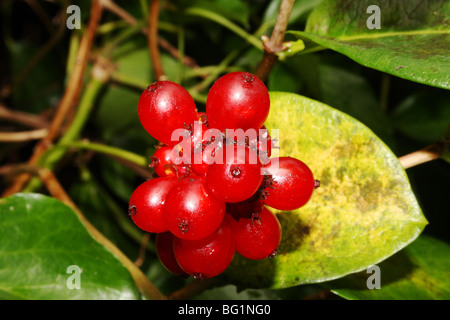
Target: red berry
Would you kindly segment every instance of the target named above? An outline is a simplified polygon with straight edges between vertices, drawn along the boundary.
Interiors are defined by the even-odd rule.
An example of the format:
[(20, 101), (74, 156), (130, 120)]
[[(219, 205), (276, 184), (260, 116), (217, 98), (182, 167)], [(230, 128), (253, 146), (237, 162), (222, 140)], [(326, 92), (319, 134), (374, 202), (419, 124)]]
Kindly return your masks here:
[(168, 232), (164, 232), (162, 233), (158, 233), (155, 240), (156, 252), (159, 259), (162, 265), (170, 272), (179, 275), (184, 275), (186, 274), (181, 268), (177, 262), (174, 253), (173, 247), (173, 243), (174, 237), (172, 233)]
[(270, 135), (268, 131), (265, 126), (262, 126), (262, 128), (258, 130), (258, 133), (256, 138), (252, 139), (249, 140), (248, 144), (250, 149), (257, 151), (261, 162), (263, 165), (269, 163), (272, 149), (272, 140)]
[(235, 249), (235, 242), (231, 231), (229, 215), (227, 215), (217, 230), (207, 237), (197, 240), (186, 240), (178, 238), (174, 238), (174, 253), (178, 263), (185, 272), (193, 276), (202, 280), (216, 276), (223, 272), (229, 265), (234, 257)]
[(226, 212), (230, 214), (234, 218), (237, 220), (241, 218), (249, 218), (253, 215), (259, 214), (262, 210), (264, 206), (263, 202), (258, 196), (260, 195), (257, 193), (249, 199), (241, 202), (235, 203), (226, 203)]
[(225, 203), (218, 200), (208, 193), (205, 187), (203, 178), (199, 176), (191, 176), (180, 180), (176, 186), (172, 188), (166, 198), (163, 214), (167, 227), (175, 236), (183, 239), (194, 240), (208, 236), (216, 230), (222, 222), (225, 212)]
[(299, 208), (306, 204), (310, 199), (315, 188), (315, 182), (312, 171), (310, 169), (306, 164), (299, 160), (291, 157), (280, 157), (277, 166), (268, 166), (266, 172), (271, 178), (271, 186), (265, 189), (265, 198), (264, 203), (273, 208), (281, 210), (294, 210)]
[(158, 81), (149, 86), (141, 95), (138, 106), (138, 114), (141, 122), (146, 131), (153, 137), (164, 144), (172, 146), (180, 141), (172, 141), (171, 136), (175, 129), (183, 129), (187, 126), (191, 125), (197, 118), (195, 102), (186, 89), (176, 83), (169, 81)]
[(206, 184), (208, 189), (214, 197), (223, 201), (234, 203), (243, 201), (251, 197), (258, 189), (262, 181), (263, 177), (261, 173), (261, 165), (255, 151), (243, 146), (228, 146), (224, 153), (224, 163), (214, 163), (210, 165), (206, 173)]
[(135, 189), (130, 198), (128, 211), (134, 223), (141, 229), (148, 232), (157, 233), (168, 231), (168, 227), (167, 227), (163, 217), (163, 208), (167, 194), (179, 181), (176, 177), (169, 176), (167, 177), (160, 177), (145, 181)]
[(171, 175), (177, 176), (177, 166), (173, 162), (171, 157), (172, 151), (172, 147), (168, 146), (162, 146), (157, 149), (154, 153), (152, 157), (152, 162), (150, 165), (155, 171), (158, 176), (161, 177)]
[(194, 161), (191, 165), (192, 170), (197, 174), (200, 175), (205, 175), (209, 167), (208, 160), (208, 159), (212, 156), (210, 155), (212, 151), (208, 153), (203, 150), (200, 155), (201, 155), (201, 163), (198, 158), (199, 157), (198, 153), (196, 156), (197, 158), (194, 157)]
[(251, 73), (243, 72), (233, 72), (225, 75), (218, 79), (213, 85), (208, 93), (206, 105), (206, 112), (210, 128), (216, 128), (222, 131), (226, 129), (241, 129), (246, 130), (251, 128), (257, 130), (263, 125), (269, 114), (270, 100), (268, 90), (262, 81)]
[(250, 217), (242, 217), (238, 219), (233, 218), (231, 222), (232, 230), (236, 243), (236, 251), (244, 257), (253, 260), (258, 260), (273, 256), (277, 253), (277, 249), (281, 241), (282, 229), (277, 217), (265, 207), (263, 207), (260, 213), (251, 215)]

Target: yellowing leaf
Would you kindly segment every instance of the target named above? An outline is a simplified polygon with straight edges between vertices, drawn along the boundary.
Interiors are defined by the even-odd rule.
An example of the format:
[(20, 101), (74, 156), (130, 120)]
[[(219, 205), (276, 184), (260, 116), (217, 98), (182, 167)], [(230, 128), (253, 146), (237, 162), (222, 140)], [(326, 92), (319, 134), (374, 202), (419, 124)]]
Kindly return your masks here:
[(266, 128), (279, 130), (279, 155), (295, 157), (309, 165), (321, 185), (314, 193), (312, 199), (303, 207), (292, 212), (276, 211), (283, 229), (282, 242), (277, 256), (272, 259), (253, 261), (237, 256), (225, 274), (227, 279), (242, 287), (265, 288), (282, 288), (308, 283), (317, 283), (337, 278), (362, 270), (385, 259), (415, 240), (427, 223), (412, 191), (406, 173), (394, 154), (372, 131), (355, 119), (322, 103), (295, 94), (271, 92), (271, 112), (266, 123)]

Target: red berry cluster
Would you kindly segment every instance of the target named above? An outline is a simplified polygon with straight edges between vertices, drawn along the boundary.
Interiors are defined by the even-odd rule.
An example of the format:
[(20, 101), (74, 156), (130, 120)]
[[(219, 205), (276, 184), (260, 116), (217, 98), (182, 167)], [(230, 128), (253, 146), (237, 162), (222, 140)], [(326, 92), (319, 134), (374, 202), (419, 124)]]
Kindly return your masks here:
[(205, 113), (198, 113), (193, 99), (186, 89), (172, 81), (158, 81), (149, 86), (141, 95), (138, 106), (138, 112), (141, 123), (148, 133), (160, 142), (153, 156), (151, 165), (158, 176), (139, 185), (132, 194), (129, 203), (129, 214), (136, 225), (144, 231), (156, 234), (156, 246), (159, 259), (168, 270), (176, 274), (186, 274), (203, 279), (213, 277), (223, 272), (231, 262), (236, 252), (249, 259), (257, 260), (275, 256), (282, 237), (282, 230), (277, 217), (266, 206), (280, 210), (293, 210), (305, 205), (317, 184), (310, 169), (302, 161), (289, 157), (270, 158), (273, 141), (264, 126), (270, 107), (269, 93), (263, 82), (251, 73), (243, 72), (233, 72), (223, 76), (215, 82), (208, 94)]

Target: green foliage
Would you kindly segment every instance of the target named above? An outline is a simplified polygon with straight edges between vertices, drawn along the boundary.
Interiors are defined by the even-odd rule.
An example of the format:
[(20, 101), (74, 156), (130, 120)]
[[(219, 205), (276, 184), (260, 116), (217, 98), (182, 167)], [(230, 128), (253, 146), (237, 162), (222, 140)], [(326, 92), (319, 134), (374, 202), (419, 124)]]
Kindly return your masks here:
[[(399, 77), (437, 87), (450, 89), (448, 49), (450, 43), (448, 22), (450, 17), (450, 7), (448, 1), (347, 1), (343, 1), (324, 1), (309, 16), (305, 31), (291, 33), (300, 37), (304, 37), (313, 41), (320, 45), (344, 54), (362, 65), (382, 71)], [(377, 4), (381, 11), (382, 27), (378, 29), (368, 29), (365, 19), (361, 19), (361, 15), (365, 14), (368, 7)]]
[[(0, 275), (0, 297), (4, 299), (51, 299), (135, 299), (140, 296), (130, 275), (119, 260), (93, 238), (86, 230), (82, 223), (71, 209), (56, 199), (36, 194), (17, 194), (0, 201), (1, 250), (0, 255), (0, 264), (2, 268)], [(77, 266), (81, 269), (80, 280), (80, 289), (68, 289), (69, 276), (73, 273), (66, 270), (73, 265)]]
[[(279, 129), (279, 154), (299, 158), (310, 166), (321, 184), (306, 207), (290, 212), (276, 212), (283, 227), (283, 238), (279, 255), (271, 260), (249, 261), (237, 255), (229, 269), (217, 279), (215, 286), (193, 295), (191, 299), (306, 299), (331, 289), (332, 298), (357, 299), (448, 299), (449, 257), (450, 165), (449, 30), (450, 6), (449, 1), (391, 0), (366, 1), (296, 0), (290, 15), (285, 39), (293, 44), (291, 50), (278, 53), (279, 59), (265, 82), (271, 93), (271, 111), (266, 125), (270, 129)], [(174, 276), (162, 267), (156, 256), (152, 236), (147, 244), (142, 243), (143, 235), (127, 216), (128, 199), (135, 187), (151, 176), (153, 170), (148, 168), (156, 141), (145, 132), (138, 120), (137, 103), (141, 92), (156, 79), (145, 33), (140, 30), (148, 25), (149, 1), (114, 1), (137, 20), (133, 27), (108, 9), (103, 10), (101, 21), (95, 36), (80, 95), (67, 119), (78, 119), (75, 128), (67, 131), (70, 120), (62, 126), (63, 145), (51, 146), (38, 165), (51, 169), (85, 217), (132, 261), (145, 252), (145, 259), (140, 268), (161, 292), (169, 294), (189, 284), (191, 280)], [(0, 299), (142, 299), (139, 288), (129, 271), (110, 249), (96, 241), (73, 210), (49, 195), (47, 189), (34, 181), (21, 193), (0, 199)], [(262, 35), (270, 36), (276, 20), (281, 0), (259, 1), (223, 0), (205, 1), (162, 0), (158, 33), (174, 50), (160, 45), (162, 66), (168, 79), (180, 83), (193, 95), (199, 111), (203, 111), (209, 88), (220, 75), (237, 70), (256, 72), (263, 55)], [(89, 22), (91, 1), (80, 1), (82, 30), (59, 30), (52, 22), (66, 8), (59, 2), (38, 1), (42, 10), (37, 10), (24, 1), (2, 1), (0, 57), (0, 105), (51, 121), (76, 63), (74, 56)], [(10, 185), (15, 165), (27, 163), (36, 145), (34, 141), (0, 143), (0, 172), (6, 176), (0, 184), (3, 191)], [(397, 158), (437, 142), (443, 149), (442, 158), (404, 171)], [(91, 91), (85, 89), (94, 78), (91, 72), (99, 57), (105, 63), (109, 78)], [(66, 283), (70, 264), (82, 267), (81, 284), (83, 290), (68, 290)], [(368, 290), (366, 269), (376, 263), (381, 269), (381, 289)], [(366, 23), (371, 14), (366, 11), (368, 5), (378, 5), (381, 11), (381, 29), (368, 29)], [(31, 130), (28, 125), (0, 118), (0, 132)]]
[(368, 274), (363, 272), (324, 284), (338, 294), (348, 299), (361, 299), (366, 300), (370, 299), (391, 300), (407, 299), (418, 300), (446, 300), (450, 299), (449, 281), (450, 277), (450, 261), (448, 257), (450, 253), (450, 246), (444, 242), (426, 236), (422, 236), (409, 246), (394, 256), (381, 263), (379, 266), (381, 271), (381, 284), (382, 290), (368, 290), (366, 284)]

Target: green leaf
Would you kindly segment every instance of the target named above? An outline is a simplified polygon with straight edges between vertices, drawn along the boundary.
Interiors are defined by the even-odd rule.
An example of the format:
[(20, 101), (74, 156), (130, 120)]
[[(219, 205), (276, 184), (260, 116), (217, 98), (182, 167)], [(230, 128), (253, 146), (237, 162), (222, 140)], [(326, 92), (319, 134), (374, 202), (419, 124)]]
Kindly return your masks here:
[(365, 300), (369, 299), (384, 300), (446, 300), (450, 299), (450, 261), (450, 246), (441, 241), (422, 234), (416, 241), (401, 251), (379, 265), (380, 271), (380, 289), (367, 289), (367, 278), (371, 275), (364, 271), (323, 285), (329, 288), (335, 293), (347, 299), (361, 299)]
[[(450, 4), (447, 0), (429, 1), (415, 0), (407, 1), (377, 0), (351, 1), (347, 0), (337, 1), (327, 1), (321, 3), (310, 15), (304, 32), (298, 31), (290, 32), (298, 37), (311, 40), (322, 46), (344, 54), (362, 65), (406, 79), (432, 86), (450, 89), (450, 62), (448, 51), (450, 44), (449, 30)], [(371, 5), (379, 5), (380, 12), (381, 29), (368, 29), (366, 22), (371, 16), (366, 9)]]
[[(74, 299), (92, 300), (107, 299), (140, 299), (139, 294), (130, 274), (120, 261), (102, 245), (95, 241), (85, 228), (72, 209), (54, 198), (38, 194), (16, 194), (0, 200), (0, 298), (7, 299), (57, 300)], [(81, 270), (79, 281), (80, 289), (69, 289), (68, 284), (76, 283), (69, 277), (77, 275), (72, 272), (67, 273), (68, 267), (73, 265), (78, 266)]]
[(368, 128), (355, 119), (320, 102), (294, 94), (271, 92), (271, 108), (269, 116), (265, 124), (274, 137), (275, 129), (279, 129), (279, 155), (295, 157), (310, 166), (316, 178), (322, 183), (315, 191), (309, 203), (295, 211), (274, 211), (279, 218), (283, 232), (279, 253), (275, 258), (256, 261), (245, 259), (238, 254), (224, 276), (230, 281), (242, 287), (261, 288), (281, 288), (310, 283), (318, 283), (337, 278), (365, 269), (369, 266), (384, 260), (416, 239), (427, 223), (412, 191), (406, 173), (391, 150)]

